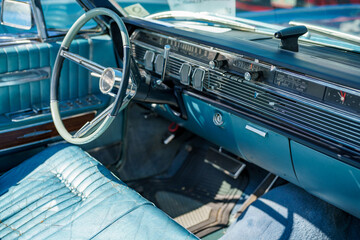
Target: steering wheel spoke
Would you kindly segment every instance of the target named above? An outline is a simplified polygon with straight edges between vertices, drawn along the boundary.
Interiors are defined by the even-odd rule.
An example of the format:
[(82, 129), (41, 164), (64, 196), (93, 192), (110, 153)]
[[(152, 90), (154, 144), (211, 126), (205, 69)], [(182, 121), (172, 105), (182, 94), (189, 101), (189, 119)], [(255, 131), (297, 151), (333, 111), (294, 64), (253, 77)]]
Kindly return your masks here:
[(113, 107), (114, 103), (112, 103), (103, 111), (99, 114), (92, 120), (83, 125), (73, 136), (73, 138), (79, 138), (84, 136), (88, 134), (95, 127), (109, 115)]
[(65, 50), (61, 50), (60, 55), (65, 58), (71, 61), (76, 63), (81, 66), (89, 70), (94, 74), (97, 74), (97, 76), (101, 76), (101, 75), (105, 69), (106, 68), (102, 66), (77, 54), (73, 53), (70, 52)]

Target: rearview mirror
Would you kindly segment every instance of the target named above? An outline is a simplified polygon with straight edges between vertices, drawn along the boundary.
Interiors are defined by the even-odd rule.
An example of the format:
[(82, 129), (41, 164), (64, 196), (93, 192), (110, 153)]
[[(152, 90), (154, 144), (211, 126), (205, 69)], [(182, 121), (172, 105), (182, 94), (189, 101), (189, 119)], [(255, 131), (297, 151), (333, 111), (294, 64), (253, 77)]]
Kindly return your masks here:
[(24, 29), (28, 30), (32, 28), (33, 23), (32, 22), (32, 16), (31, 7), (29, 3), (30, 2), (25, 2), (14, 0), (3, 0), (2, 2), (1, 15), (1, 24), (17, 28)]

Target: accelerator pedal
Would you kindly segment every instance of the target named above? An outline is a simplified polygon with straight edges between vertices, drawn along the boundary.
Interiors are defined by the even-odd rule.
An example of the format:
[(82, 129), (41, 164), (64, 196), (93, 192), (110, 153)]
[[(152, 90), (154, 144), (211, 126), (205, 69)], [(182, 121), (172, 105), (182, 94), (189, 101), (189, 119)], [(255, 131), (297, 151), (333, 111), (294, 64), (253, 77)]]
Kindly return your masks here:
[(210, 164), (217, 169), (223, 172), (227, 175), (235, 179), (237, 179), (241, 172), (245, 169), (246, 165), (246, 164), (236, 159), (228, 154), (224, 153), (221, 149), (217, 150), (211, 147), (208, 150), (204, 161), (209, 164)]

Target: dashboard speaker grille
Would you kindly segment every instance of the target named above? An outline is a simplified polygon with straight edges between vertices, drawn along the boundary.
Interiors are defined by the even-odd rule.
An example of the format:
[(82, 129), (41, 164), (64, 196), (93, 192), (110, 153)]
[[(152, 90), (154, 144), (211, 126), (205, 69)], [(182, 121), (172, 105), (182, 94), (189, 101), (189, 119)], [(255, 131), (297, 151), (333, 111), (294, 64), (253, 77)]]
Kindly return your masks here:
[(204, 82), (204, 88), (208, 91), (239, 104), (275, 119), (301, 127), (328, 138), (334, 139), (348, 145), (359, 148), (360, 138), (360, 123), (354, 120), (343, 117), (307, 104), (288, 99), (265, 91), (260, 88), (251, 85), (245, 82), (223, 77), (221, 73), (210, 72), (208, 80)]

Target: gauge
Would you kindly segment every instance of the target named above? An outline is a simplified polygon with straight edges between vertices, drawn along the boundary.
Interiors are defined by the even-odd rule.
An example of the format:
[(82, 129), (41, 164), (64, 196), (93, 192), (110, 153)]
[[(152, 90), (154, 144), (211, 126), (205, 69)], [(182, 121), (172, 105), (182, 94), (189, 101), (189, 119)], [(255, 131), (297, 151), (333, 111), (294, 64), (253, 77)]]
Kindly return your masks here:
[(335, 89), (329, 88), (326, 90), (325, 101), (334, 104), (341, 105), (354, 111), (360, 111), (360, 97), (352, 94), (347, 93), (347, 92)]
[(237, 59), (234, 59), (232, 65), (242, 71), (246, 71), (244, 72), (250, 71), (254, 71), (258, 70), (258, 66), (255, 64), (251, 62), (245, 61), (241, 58)]
[(347, 93), (339, 90), (328, 88), (326, 95), (325, 100), (330, 102), (339, 104), (344, 105), (345, 103)]
[(293, 91), (302, 95), (310, 96), (319, 99), (323, 99), (325, 88), (324, 86), (307, 80), (301, 77), (296, 76), (286, 73), (280, 72), (276, 72), (274, 83), (277, 86), (284, 89)]
[(287, 74), (280, 73), (278, 72), (275, 77), (274, 84), (280, 87), (293, 89), (294, 85), (294, 80), (293, 76), (291, 76)]

